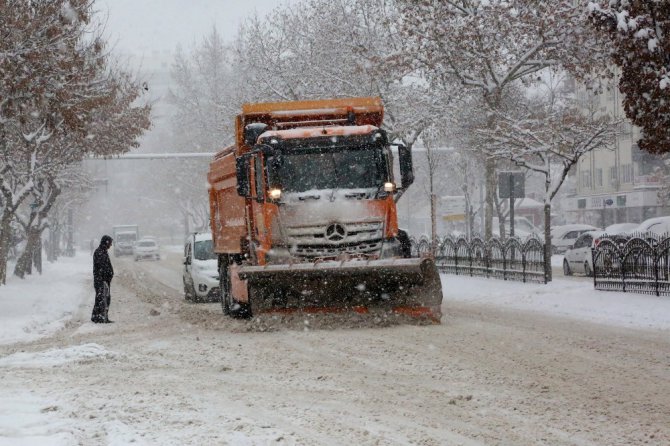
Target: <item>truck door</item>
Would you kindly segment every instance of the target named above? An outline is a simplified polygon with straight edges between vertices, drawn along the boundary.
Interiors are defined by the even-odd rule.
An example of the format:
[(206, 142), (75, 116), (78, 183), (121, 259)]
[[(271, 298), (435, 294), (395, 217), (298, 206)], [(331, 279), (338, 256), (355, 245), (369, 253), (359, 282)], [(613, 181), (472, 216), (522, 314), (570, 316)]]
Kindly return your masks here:
[[(252, 167), (253, 189), (252, 195), (255, 199), (255, 203), (253, 203), (253, 220), (255, 225), (253, 236), (256, 245), (266, 245), (267, 231), (267, 227), (264, 214), (265, 194), (266, 188), (263, 164), (263, 158), (261, 153), (257, 153), (253, 158)], [(264, 264), (264, 256), (260, 255), (259, 260)]]

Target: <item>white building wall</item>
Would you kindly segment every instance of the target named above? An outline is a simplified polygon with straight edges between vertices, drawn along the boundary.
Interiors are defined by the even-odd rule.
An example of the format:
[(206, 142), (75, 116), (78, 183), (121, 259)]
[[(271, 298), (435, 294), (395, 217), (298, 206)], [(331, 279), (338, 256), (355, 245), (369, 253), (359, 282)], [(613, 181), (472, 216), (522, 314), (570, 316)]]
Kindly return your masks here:
[(593, 95), (583, 89), (576, 92), (582, 96), (582, 103), (585, 108), (609, 115), (616, 120), (621, 120), (614, 145), (606, 149), (597, 150), (585, 155), (572, 171), (576, 186), (574, 193), (565, 198), (562, 204), (568, 215), (569, 222), (590, 224), (601, 227), (616, 223), (629, 222), (638, 223), (648, 218), (667, 214), (667, 209), (661, 208), (657, 198), (657, 191), (660, 185), (660, 179), (647, 172), (649, 161), (654, 158), (647, 156), (646, 164), (641, 160), (644, 156), (636, 144), (641, 132), (626, 119), (623, 109), (621, 95), (616, 87), (599, 95)]

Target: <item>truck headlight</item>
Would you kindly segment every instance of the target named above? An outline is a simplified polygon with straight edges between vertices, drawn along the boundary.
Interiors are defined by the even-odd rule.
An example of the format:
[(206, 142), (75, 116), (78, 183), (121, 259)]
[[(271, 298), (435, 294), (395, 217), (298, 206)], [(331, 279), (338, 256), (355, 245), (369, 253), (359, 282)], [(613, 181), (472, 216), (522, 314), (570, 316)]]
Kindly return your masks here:
[(274, 189), (270, 189), (269, 193), (269, 197), (273, 200), (279, 200), (281, 197), (281, 189), (275, 188)]
[(395, 189), (395, 184), (391, 182), (388, 182), (384, 183), (384, 191), (387, 192), (393, 192)]

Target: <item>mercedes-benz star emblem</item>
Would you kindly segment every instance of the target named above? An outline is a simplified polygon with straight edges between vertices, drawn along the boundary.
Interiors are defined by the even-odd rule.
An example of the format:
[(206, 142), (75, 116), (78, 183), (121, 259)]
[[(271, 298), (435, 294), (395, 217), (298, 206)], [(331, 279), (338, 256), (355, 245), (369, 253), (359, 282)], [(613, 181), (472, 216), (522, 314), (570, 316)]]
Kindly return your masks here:
[(341, 225), (336, 223), (329, 225), (326, 229), (325, 236), (327, 240), (334, 242), (340, 241), (344, 239), (346, 235), (346, 229)]

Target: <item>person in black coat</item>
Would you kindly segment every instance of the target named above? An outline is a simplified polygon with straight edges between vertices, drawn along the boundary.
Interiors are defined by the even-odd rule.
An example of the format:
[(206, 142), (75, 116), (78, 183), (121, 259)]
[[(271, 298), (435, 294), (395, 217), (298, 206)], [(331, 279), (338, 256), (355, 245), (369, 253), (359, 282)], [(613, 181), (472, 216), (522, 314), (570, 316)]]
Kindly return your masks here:
[(93, 254), (93, 274), (95, 293), (95, 302), (91, 318), (92, 322), (97, 323), (108, 323), (113, 322), (108, 319), (108, 314), (109, 306), (111, 302), (110, 287), (114, 272), (108, 253), (108, 251), (112, 245), (112, 239), (109, 235), (104, 235), (101, 240), (100, 244)]

